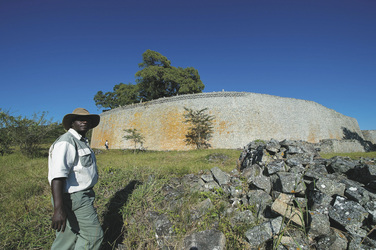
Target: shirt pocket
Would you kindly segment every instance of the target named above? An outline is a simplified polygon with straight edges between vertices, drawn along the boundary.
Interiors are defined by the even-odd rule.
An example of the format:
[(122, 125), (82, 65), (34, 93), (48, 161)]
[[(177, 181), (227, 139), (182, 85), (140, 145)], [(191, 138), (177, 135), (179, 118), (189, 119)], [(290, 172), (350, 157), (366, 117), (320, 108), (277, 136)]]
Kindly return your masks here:
[(91, 152), (92, 151), (88, 148), (82, 148), (84, 149), (79, 149), (78, 152), (79, 157), (81, 165), (84, 167), (89, 167), (93, 164), (93, 160)]

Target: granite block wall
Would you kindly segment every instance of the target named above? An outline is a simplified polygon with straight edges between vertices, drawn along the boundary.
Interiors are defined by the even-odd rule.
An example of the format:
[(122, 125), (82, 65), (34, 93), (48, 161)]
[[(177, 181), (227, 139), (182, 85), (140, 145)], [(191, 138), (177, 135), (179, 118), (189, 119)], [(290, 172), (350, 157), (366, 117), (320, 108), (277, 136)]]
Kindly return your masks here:
[(124, 129), (135, 128), (145, 137), (144, 148), (151, 150), (188, 150), (194, 147), (187, 146), (184, 141), (188, 126), (184, 121), (184, 107), (198, 110), (199, 109), (208, 108), (208, 113), (215, 116), (213, 137), (210, 142), (213, 148), (221, 148), (232, 149), (241, 148), (251, 141), (259, 139), (264, 140), (269, 140), (273, 138), (279, 140), (287, 139), (296, 140), (302, 140), (315, 143), (323, 139), (344, 139), (344, 131), (356, 134), (363, 138), (363, 136), (356, 119), (346, 116), (312, 101), (246, 92), (213, 92), (178, 96), (158, 99), (150, 102), (124, 106), (100, 114), (102, 122), (93, 130), (92, 143), (92, 148), (104, 148), (104, 141), (108, 140), (111, 148), (126, 149), (135, 147), (132, 143), (123, 139), (125, 134)]
[(371, 143), (376, 144), (376, 130), (362, 130), (362, 132), (363, 136), (366, 141), (370, 141)]

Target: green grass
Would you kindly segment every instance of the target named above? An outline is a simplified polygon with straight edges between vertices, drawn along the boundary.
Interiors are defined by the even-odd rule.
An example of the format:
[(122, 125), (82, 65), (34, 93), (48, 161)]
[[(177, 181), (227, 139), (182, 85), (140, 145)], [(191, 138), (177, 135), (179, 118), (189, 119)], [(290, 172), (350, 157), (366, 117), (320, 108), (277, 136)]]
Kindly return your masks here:
[[(105, 249), (110, 249), (121, 243), (125, 245), (126, 249), (154, 249), (158, 248), (151, 224), (144, 215), (150, 212), (167, 213), (175, 225), (174, 229), (176, 236), (175, 240), (182, 238), (189, 229), (186, 225), (197, 226), (188, 222), (189, 218), (189, 206), (198, 199), (185, 194), (183, 209), (166, 207), (164, 203), (164, 195), (161, 188), (175, 177), (180, 177), (187, 174), (196, 174), (200, 171), (206, 171), (216, 166), (228, 172), (235, 168), (240, 151), (234, 150), (202, 150), (158, 152), (143, 152), (135, 154), (131, 151), (111, 150), (97, 156), (101, 171), (100, 181), (97, 186), (98, 191), (97, 206), (105, 232), (108, 228), (105, 238), (108, 243)], [(122, 225), (107, 225), (108, 217), (113, 221), (123, 221)], [(108, 204), (117, 204), (121, 207), (114, 208), (108, 208)]]
[[(174, 224), (175, 240), (181, 239), (187, 234), (195, 230), (203, 230), (211, 227), (213, 223), (218, 223), (218, 227), (226, 236), (228, 246), (238, 249), (246, 245), (244, 241), (240, 236), (248, 229), (241, 226), (232, 228), (228, 220), (220, 216), (225, 206), (225, 196), (218, 190), (217, 194), (209, 193), (182, 194), (183, 202), (182, 207), (166, 207), (162, 188), (166, 183), (170, 183), (174, 177), (180, 177), (186, 174), (204, 172), (216, 166), (227, 172), (235, 168), (240, 154), (238, 150), (210, 150), (205, 150), (134, 153), (130, 151), (115, 150), (105, 151), (97, 155), (100, 178), (94, 189), (97, 195), (95, 205), (106, 232), (104, 249), (112, 249), (119, 243), (123, 243), (127, 249), (156, 249), (157, 245), (151, 224), (144, 215), (149, 212), (166, 213)], [(51, 193), (47, 178), (47, 157), (30, 159), (23, 156), (18, 152), (0, 157), (0, 180), (1, 184), (0, 195), (0, 249), (50, 249), (55, 233), (50, 227), (50, 219), (52, 215)], [(199, 221), (192, 222), (189, 215), (191, 205), (201, 201), (210, 197), (214, 205), (211, 211)], [(354, 158), (364, 157), (375, 158), (376, 152), (366, 153), (348, 154), (342, 155)], [(324, 155), (326, 159), (335, 155)]]
[[(236, 161), (239, 157), (241, 151), (235, 150), (215, 150), (208, 149), (204, 150), (180, 151), (156, 152), (158, 151), (134, 153), (131, 150), (127, 151), (117, 150), (103, 151), (104, 153), (98, 155), (98, 164), (103, 168), (109, 167), (120, 168), (124, 168), (138, 166), (146, 166), (159, 169), (165, 173), (181, 174), (192, 173), (196, 173), (200, 170), (210, 169), (215, 166), (217, 166), (226, 171), (231, 171), (236, 165)], [(208, 156), (216, 154), (223, 154), (228, 156), (228, 160), (223, 161), (219, 160), (208, 161)]]
[(346, 153), (333, 153), (321, 154), (321, 157), (327, 159), (329, 159), (335, 156), (349, 157), (352, 159), (356, 160), (362, 158), (376, 158), (376, 151), (372, 151), (374, 152), (364, 152)]
[[(241, 153), (237, 150), (214, 150), (155, 152), (144, 152), (135, 154), (131, 151), (109, 150), (97, 155), (100, 179), (95, 188), (97, 195), (96, 206), (102, 222), (105, 216), (117, 218), (118, 214), (111, 214), (111, 204), (115, 204), (114, 197), (118, 194), (122, 195), (122, 191), (129, 196), (126, 203), (120, 209), (124, 218), (138, 210), (142, 211), (154, 203), (158, 204), (161, 197), (158, 191), (170, 178), (184, 175), (188, 173), (196, 173), (200, 170), (210, 169), (216, 165), (225, 171), (229, 171), (236, 167), (236, 161)], [(50, 219), (52, 212), (50, 189), (47, 178), (47, 158), (38, 158), (30, 159), (16, 152), (13, 154), (0, 157), (0, 181), (2, 185), (0, 192), (0, 249), (49, 249), (54, 238), (54, 231), (50, 229)], [(208, 157), (213, 154), (224, 154), (228, 156), (227, 160), (208, 161)], [(140, 183), (146, 183), (150, 175), (156, 179), (153, 185), (145, 186)], [(137, 191), (132, 192), (130, 187), (132, 183), (136, 183), (132, 188)], [(151, 237), (150, 232), (145, 231), (146, 237)], [(119, 209), (114, 209), (115, 213), (119, 213)], [(134, 233), (139, 235), (139, 229)]]
[(49, 228), (49, 220), (51, 213), (51, 209), (50, 192), (47, 180), (47, 163), (46, 159), (30, 159), (25, 157), (18, 153), (0, 157), (0, 180), (2, 187), (0, 190), (0, 212), (0, 249), (47, 249), (51, 243), (54, 233)]

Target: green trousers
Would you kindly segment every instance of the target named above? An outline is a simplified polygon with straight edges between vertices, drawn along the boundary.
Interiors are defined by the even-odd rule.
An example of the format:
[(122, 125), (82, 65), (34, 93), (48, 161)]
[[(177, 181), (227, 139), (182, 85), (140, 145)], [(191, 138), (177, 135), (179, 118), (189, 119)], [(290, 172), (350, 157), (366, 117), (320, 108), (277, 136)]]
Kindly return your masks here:
[(65, 232), (56, 232), (56, 238), (52, 245), (51, 249), (61, 250), (76, 249), (74, 250), (83, 249), (99, 249), (103, 239), (103, 232), (95, 209), (93, 205), (95, 197), (95, 192), (91, 189), (89, 190), (81, 191), (70, 194), (64, 194), (64, 204), (66, 207), (67, 213), (67, 220)]

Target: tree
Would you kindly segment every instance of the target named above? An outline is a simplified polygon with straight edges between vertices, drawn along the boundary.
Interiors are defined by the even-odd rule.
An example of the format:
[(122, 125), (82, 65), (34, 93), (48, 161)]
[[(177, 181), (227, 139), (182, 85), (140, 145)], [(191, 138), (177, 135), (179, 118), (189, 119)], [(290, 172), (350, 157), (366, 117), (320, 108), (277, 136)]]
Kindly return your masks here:
[(0, 109), (0, 151), (2, 155), (5, 153), (10, 153), (11, 151), (11, 146), (13, 141), (12, 138), (12, 131), (10, 128), (14, 122), (13, 120), (14, 118), (13, 117), (9, 115), (9, 111), (4, 111)]
[(94, 98), (97, 107), (108, 108), (112, 109), (117, 107), (126, 105), (134, 103), (139, 101), (138, 96), (139, 95), (138, 86), (130, 83), (128, 84), (121, 83), (116, 85), (115, 85), (113, 89), (113, 92), (109, 92), (103, 93), (102, 91), (98, 91)]
[[(42, 142), (42, 144), (51, 144), (60, 136), (66, 132), (66, 131), (64, 128), (62, 123), (54, 123), (50, 124), (51, 128), (43, 139)], [(93, 130), (91, 129), (86, 133), (86, 137), (90, 139), (90, 135), (89, 133)]]
[(55, 129), (58, 124), (46, 119), (47, 112), (43, 112), (39, 114), (34, 114), (31, 119), (25, 118), (17, 117), (16, 122), (16, 126), (14, 131), (15, 133), (14, 137), (16, 142), (20, 148), (21, 152), (30, 157), (34, 157), (39, 155), (40, 151), (40, 146), (44, 138), (48, 137), (50, 132), (55, 130)]
[(201, 93), (204, 88), (204, 85), (203, 85), (197, 70), (192, 67), (189, 67), (184, 69), (179, 67), (179, 72), (180, 76), (179, 78), (180, 84), (178, 92), (178, 94), (180, 94)]
[(22, 153), (30, 157), (38, 156), (40, 152), (40, 146), (44, 139), (49, 137), (50, 133), (56, 131), (59, 125), (50, 121), (46, 119), (47, 112), (43, 112), (39, 114), (34, 114), (31, 119), (24, 117), (19, 116), (15, 117), (10, 115), (9, 112), (5, 112), (0, 110), (0, 122), (1, 134), (0, 138), (1, 144), (1, 150), (8, 152), (11, 146), (15, 145), (19, 147)]
[(206, 108), (199, 110), (193, 110), (185, 107), (185, 112), (184, 116), (185, 120), (184, 123), (190, 124), (186, 137), (185, 142), (189, 145), (195, 145), (197, 149), (209, 148), (210, 146), (209, 141), (211, 138), (214, 131), (213, 128), (213, 124), (214, 116), (204, 113), (208, 110)]
[(197, 70), (192, 67), (183, 68), (179, 67), (178, 68), (171, 66), (171, 62), (164, 56), (157, 52), (151, 50), (147, 50), (142, 54), (143, 60), (138, 66), (142, 69), (136, 73), (136, 84), (125, 84), (121, 83), (114, 86), (113, 91), (104, 93), (102, 91), (98, 91), (94, 98), (97, 107), (102, 108), (107, 108), (112, 109), (121, 106), (138, 102), (141, 100), (148, 101), (164, 97), (174, 96), (178, 94), (182, 94), (201, 93), (205, 86), (200, 79), (200, 77)]
[(126, 140), (130, 140), (134, 142), (134, 152), (136, 152), (137, 148), (137, 144), (140, 143), (142, 148), (142, 146), (144, 141), (144, 137), (141, 133), (137, 132), (137, 129), (124, 129), (124, 133), (125, 132), (129, 134), (122, 137)]
[(139, 86), (140, 96), (143, 100), (149, 101), (157, 98), (174, 96), (178, 94), (201, 93), (205, 86), (200, 79), (200, 77), (197, 70), (191, 67), (185, 68), (178, 67), (178, 68), (172, 66), (169, 60), (164, 56), (157, 52), (150, 50), (148, 50), (143, 53), (143, 62), (139, 64), (141, 70), (136, 73), (136, 81)]

